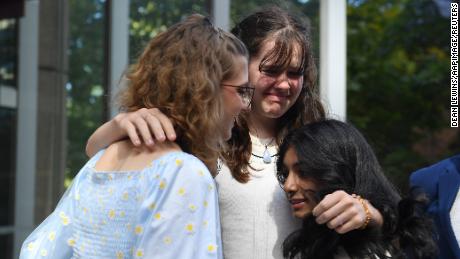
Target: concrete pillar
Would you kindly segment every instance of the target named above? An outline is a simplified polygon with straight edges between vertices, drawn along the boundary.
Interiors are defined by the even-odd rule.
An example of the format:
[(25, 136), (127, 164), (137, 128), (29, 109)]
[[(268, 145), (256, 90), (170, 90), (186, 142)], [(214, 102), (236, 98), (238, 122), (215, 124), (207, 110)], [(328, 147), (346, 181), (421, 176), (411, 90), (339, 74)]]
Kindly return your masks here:
[(214, 20), (214, 24), (218, 27), (223, 29), (224, 30), (228, 31), (230, 28), (230, 0), (212, 0), (212, 16)]
[(346, 119), (346, 0), (322, 0), (320, 3), (320, 91), (322, 100), (324, 101), (331, 115), (336, 118), (342, 120)]
[(123, 74), (129, 66), (129, 28), (130, 18), (129, 16), (130, 0), (114, 0), (110, 2), (109, 39), (109, 55), (108, 64), (109, 74), (108, 72), (109, 80), (108, 78), (109, 85), (108, 87), (111, 100), (109, 102), (109, 116), (113, 117), (118, 113), (118, 109), (114, 102), (114, 98), (119, 91), (120, 87), (124, 87), (126, 80), (124, 80)]
[(34, 218), (35, 196), (36, 184), (35, 186), (37, 136), (36, 132), (37, 126), (37, 122), (38, 68), (38, 47), (39, 25), (39, 0), (30, 0), (25, 2), (25, 15), (19, 21), (19, 31), (18, 86), (19, 90), (18, 99), (18, 105), (16, 173), (14, 242), (13, 257), (18, 258), (20, 247), (23, 241), (35, 226)]
[(66, 153), (66, 96), (65, 85), (68, 80), (68, 60), (67, 55), (68, 43), (68, 1), (52, 0), (40, 0), (39, 43), (38, 86), (37, 133), (36, 189), (35, 222), (40, 222), (53, 210), (64, 190), (64, 185)]

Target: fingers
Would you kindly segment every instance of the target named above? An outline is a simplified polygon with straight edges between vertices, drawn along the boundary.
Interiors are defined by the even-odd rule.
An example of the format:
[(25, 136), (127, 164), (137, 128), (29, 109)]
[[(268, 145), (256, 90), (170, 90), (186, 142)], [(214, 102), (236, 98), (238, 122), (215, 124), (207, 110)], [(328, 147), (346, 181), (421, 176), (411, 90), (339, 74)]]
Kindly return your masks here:
[(316, 216), (316, 222), (319, 224), (326, 224), (331, 229), (333, 229), (337, 232), (342, 234), (361, 227), (364, 223), (366, 216), (364, 209), (359, 201), (343, 191), (337, 191), (326, 196), (314, 209), (312, 214)]
[(359, 212), (357, 215), (356, 211), (350, 210), (349, 210), (342, 213), (327, 223), (327, 225), (330, 229), (334, 229), (337, 233), (343, 234), (348, 232), (359, 228), (363, 223), (359, 215)]
[(150, 132), (149, 127), (148, 120), (144, 117), (136, 117), (135, 119), (134, 117), (133, 125), (136, 129), (137, 133), (140, 134), (143, 140), (146, 145), (151, 146), (154, 144), (152, 137), (151, 130)]
[(355, 227), (355, 223), (351, 221), (349, 221), (346, 223), (341, 225), (334, 228), (335, 231), (340, 234), (344, 234), (348, 232), (356, 229)]
[(138, 146), (142, 143), (141, 138), (147, 146), (154, 146), (154, 139), (161, 142), (165, 140), (167, 135), (168, 140), (174, 141), (176, 137), (173, 125), (169, 119), (159, 109), (155, 108), (149, 109), (143, 108), (136, 111), (117, 115), (114, 120), (120, 130), (126, 133), (134, 145)]
[[(352, 204), (350, 202), (347, 198), (341, 195), (337, 195), (333, 193), (334, 194), (327, 195), (318, 205), (323, 212), (317, 215), (316, 222), (319, 224), (323, 224), (329, 222), (340, 215), (347, 211)], [(354, 198), (349, 197), (352, 199)], [(342, 219), (345, 220), (346, 218)]]
[(122, 131), (122, 137), (124, 133), (125, 134), (129, 137), (131, 141), (135, 146), (139, 146), (141, 143), (139, 136), (136, 130), (136, 127), (130, 122), (128, 118), (133, 113), (120, 113), (115, 116), (113, 120), (118, 130)]
[(138, 133), (134, 125), (133, 124), (129, 124), (125, 126), (127, 127), (126, 128), (127, 134), (131, 141), (135, 146), (139, 146), (141, 145), (141, 141), (139, 137)]
[(345, 192), (343, 191), (337, 191), (333, 193), (326, 195), (320, 202), (313, 210), (313, 215), (317, 217), (317, 222), (319, 217), (320, 221), (320, 225), (321, 224), (333, 218), (328, 216), (328, 214), (324, 215), (323, 214), (334, 206), (347, 196), (348, 196), (352, 197)]
[(154, 116), (154, 118), (158, 120), (159, 124), (148, 124), (151, 126), (157, 126), (161, 125), (161, 131), (159, 127), (155, 127), (155, 129), (151, 129), (154, 131), (156, 138), (159, 139), (156, 132), (158, 129), (158, 134), (161, 134), (164, 138), (166, 134), (166, 136), (168, 140), (173, 141), (176, 139), (176, 136), (173, 124), (172, 124), (171, 120), (158, 109), (157, 108), (153, 108), (148, 110), (150, 114)]

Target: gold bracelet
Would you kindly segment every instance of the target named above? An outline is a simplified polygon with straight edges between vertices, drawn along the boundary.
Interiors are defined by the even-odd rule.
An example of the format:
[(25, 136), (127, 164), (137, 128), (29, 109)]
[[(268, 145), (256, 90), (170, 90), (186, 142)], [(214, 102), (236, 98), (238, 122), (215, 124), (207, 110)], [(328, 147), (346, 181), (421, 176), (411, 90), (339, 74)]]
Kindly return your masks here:
[(371, 219), (371, 215), (367, 204), (366, 202), (360, 195), (352, 194), (352, 197), (357, 198), (358, 200), (362, 205), (364, 209), (366, 216), (366, 218), (363, 224), (359, 229), (362, 230), (366, 228), (369, 223)]

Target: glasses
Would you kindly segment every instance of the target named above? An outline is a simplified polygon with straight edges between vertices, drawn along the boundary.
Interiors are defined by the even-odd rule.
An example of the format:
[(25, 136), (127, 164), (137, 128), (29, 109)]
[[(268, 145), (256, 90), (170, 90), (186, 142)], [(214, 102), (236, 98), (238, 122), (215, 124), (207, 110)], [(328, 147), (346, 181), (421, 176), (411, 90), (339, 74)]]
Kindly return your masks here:
[(252, 101), (253, 96), (255, 88), (249, 86), (249, 83), (246, 83), (246, 84), (238, 86), (226, 84), (222, 84), (222, 86), (232, 87), (237, 89), (236, 91), (243, 101), (244, 105), (246, 105), (249, 107)]

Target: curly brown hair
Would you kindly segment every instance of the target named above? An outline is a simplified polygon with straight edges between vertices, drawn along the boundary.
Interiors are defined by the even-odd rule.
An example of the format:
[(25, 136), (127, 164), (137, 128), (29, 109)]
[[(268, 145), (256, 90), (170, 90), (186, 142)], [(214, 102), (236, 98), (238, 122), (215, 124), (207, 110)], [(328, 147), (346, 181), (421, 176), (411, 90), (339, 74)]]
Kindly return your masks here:
[(127, 74), (128, 86), (119, 93), (119, 101), (121, 109), (125, 111), (134, 111), (139, 109), (156, 107), (172, 120), (177, 134), (177, 142), (185, 152), (191, 153), (204, 162), (214, 175), (219, 148), (224, 141), (222, 133), (219, 129), (223, 116), (223, 101), (221, 93), (221, 82), (236, 76), (236, 58), (242, 56), (247, 58), (248, 54), (247, 50), (243, 43), (233, 35), (213, 26), (209, 19), (196, 13), (188, 17), (183, 21), (172, 26), (166, 31), (159, 34), (151, 40), (141, 55), (138, 61)]
[[(251, 58), (258, 56), (265, 43), (273, 40), (276, 45), (263, 57), (259, 66), (260, 71), (266, 64), (280, 71), (285, 70), (290, 64), (292, 58), (300, 49), (301, 61), (298, 70), (303, 73), (303, 83), (301, 92), (297, 100), (287, 112), (279, 118), (276, 138), (278, 145), (289, 130), (294, 129), (311, 122), (325, 118), (325, 110), (320, 100), (317, 87), (317, 71), (312, 48), (309, 27), (305, 20), (275, 6), (268, 6), (246, 17), (232, 29), (232, 33), (242, 40), (247, 47)], [(250, 175), (248, 169), (251, 152), (251, 143), (248, 124), (248, 114), (242, 114), (232, 132), (232, 138), (228, 141), (227, 149), (221, 154), (235, 179), (242, 183), (249, 181)]]

